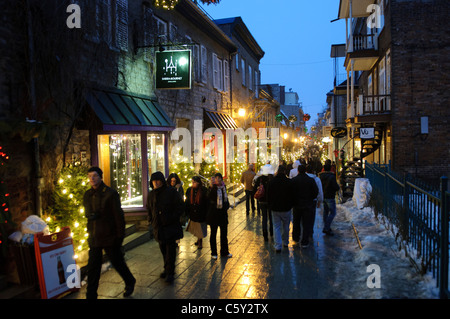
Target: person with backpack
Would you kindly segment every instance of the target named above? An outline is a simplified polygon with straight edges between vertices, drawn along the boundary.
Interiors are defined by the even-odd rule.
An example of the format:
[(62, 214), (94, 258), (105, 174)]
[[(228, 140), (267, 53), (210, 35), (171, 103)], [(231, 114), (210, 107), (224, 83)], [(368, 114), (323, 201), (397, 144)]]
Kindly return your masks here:
[(336, 176), (331, 170), (331, 164), (327, 162), (324, 166), (324, 171), (319, 174), (323, 189), (324, 204), (323, 217), (323, 224), (324, 222), (323, 232), (327, 235), (332, 236), (334, 235), (331, 229), (331, 224), (333, 220), (336, 215), (336, 206), (335, 197), (336, 193), (340, 188), (336, 180)]
[[(262, 167), (260, 176), (256, 178), (254, 188), (254, 196), (257, 200), (262, 214), (262, 222), (263, 236), (265, 241), (268, 241), (268, 235), (270, 232), (270, 236), (273, 237), (273, 223), (270, 209), (268, 207), (268, 186), (273, 177), (273, 173), (272, 168), (270, 164), (267, 164)], [(271, 227), (268, 230), (268, 221)]]

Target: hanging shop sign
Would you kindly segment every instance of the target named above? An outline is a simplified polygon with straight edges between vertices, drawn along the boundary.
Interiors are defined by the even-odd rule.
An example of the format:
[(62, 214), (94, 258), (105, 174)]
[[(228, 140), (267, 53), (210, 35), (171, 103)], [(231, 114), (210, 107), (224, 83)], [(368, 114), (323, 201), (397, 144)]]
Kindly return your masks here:
[(375, 137), (374, 132), (374, 128), (360, 128), (360, 139), (373, 139)]
[(346, 136), (347, 136), (347, 129), (344, 127), (336, 127), (331, 130), (331, 136), (335, 138), (342, 138)]
[(71, 291), (79, 290), (79, 274), (74, 257), (73, 241), (71, 235), (70, 227), (63, 227), (61, 232), (48, 235), (41, 233), (35, 234), (34, 241), (37, 269), (39, 280), (41, 295), (41, 299), (49, 299), (56, 298)]
[(191, 50), (175, 50), (173, 51), (156, 51), (156, 89), (191, 89)]

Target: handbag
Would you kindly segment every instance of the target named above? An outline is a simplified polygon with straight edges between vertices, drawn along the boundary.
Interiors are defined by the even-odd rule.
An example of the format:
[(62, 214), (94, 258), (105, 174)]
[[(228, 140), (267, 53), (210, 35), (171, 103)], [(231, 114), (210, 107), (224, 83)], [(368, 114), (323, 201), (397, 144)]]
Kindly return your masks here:
[(259, 185), (255, 194), (254, 193), (254, 198), (259, 200), (259, 199), (263, 198), (265, 194), (265, 190), (263, 184), (262, 184), (260, 185)]

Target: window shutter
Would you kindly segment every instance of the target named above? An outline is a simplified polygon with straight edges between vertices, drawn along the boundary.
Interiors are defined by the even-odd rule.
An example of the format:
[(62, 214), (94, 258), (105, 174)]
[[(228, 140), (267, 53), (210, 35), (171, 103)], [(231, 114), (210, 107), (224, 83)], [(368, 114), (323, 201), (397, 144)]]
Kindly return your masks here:
[(218, 71), (219, 67), (218, 64), (218, 60), (217, 55), (213, 53), (212, 55), (213, 59), (213, 87), (217, 89), (219, 88), (219, 76)]
[(203, 83), (207, 83), (207, 51), (206, 47), (202, 46), (201, 47), (201, 80)]
[(223, 91), (223, 62), (222, 60), (217, 58), (217, 78), (218, 90)]
[(128, 0), (116, 0), (116, 47), (124, 51), (128, 51)]
[(223, 62), (224, 86), (224, 91), (227, 92), (229, 91), (230, 87), (230, 83), (229, 68), (229, 64), (227, 60), (224, 60)]
[[(154, 32), (152, 24), (152, 16), (153, 12), (151, 8), (144, 6), (143, 17), (143, 26), (144, 30), (143, 35), (144, 39), (143, 40), (144, 46), (148, 46), (152, 45), (152, 36)], [(152, 61), (152, 49), (149, 47), (147, 47), (143, 49), (144, 55), (144, 60), (150, 62)]]

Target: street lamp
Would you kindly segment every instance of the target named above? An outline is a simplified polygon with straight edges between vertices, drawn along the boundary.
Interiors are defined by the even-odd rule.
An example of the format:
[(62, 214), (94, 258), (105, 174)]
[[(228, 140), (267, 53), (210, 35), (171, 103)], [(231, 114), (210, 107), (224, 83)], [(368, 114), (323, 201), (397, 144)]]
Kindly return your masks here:
[(244, 108), (240, 108), (238, 111), (238, 115), (241, 117), (245, 117), (246, 111)]

